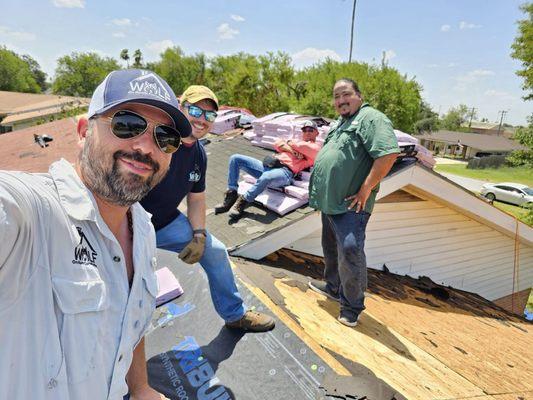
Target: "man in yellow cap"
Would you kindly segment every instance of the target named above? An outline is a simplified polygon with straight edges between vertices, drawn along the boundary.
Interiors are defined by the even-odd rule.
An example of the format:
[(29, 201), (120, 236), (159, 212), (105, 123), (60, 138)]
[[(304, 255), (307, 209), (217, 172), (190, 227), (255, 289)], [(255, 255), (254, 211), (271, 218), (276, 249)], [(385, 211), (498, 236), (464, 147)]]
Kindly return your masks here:
[[(225, 245), (212, 235), (205, 228), (206, 206), (205, 198), (207, 159), (206, 151), (199, 140), (208, 133), (217, 115), (218, 99), (210, 89), (204, 86), (194, 85), (186, 89), (180, 100), (180, 108), (191, 124), (192, 134), (187, 138), (183, 138), (181, 147), (173, 154), (169, 171), (161, 183), (149, 192), (140, 204), (152, 215), (152, 222), (156, 230), (157, 247), (176, 252), (181, 260), (189, 264), (200, 263), (208, 278), (212, 300), (216, 311), (226, 321), (226, 327), (248, 331), (261, 332), (274, 329), (274, 320), (265, 314), (245, 310), (241, 296), (238, 292)], [(185, 197), (187, 202), (187, 216), (180, 212), (177, 207)]]

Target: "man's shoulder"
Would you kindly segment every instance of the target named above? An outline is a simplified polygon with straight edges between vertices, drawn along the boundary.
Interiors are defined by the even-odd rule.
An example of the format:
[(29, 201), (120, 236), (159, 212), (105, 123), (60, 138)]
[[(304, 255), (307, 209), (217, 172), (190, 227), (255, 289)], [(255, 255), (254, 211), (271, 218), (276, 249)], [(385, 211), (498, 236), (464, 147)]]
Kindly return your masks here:
[(362, 118), (366, 120), (376, 121), (377, 120), (389, 120), (389, 119), (384, 113), (368, 104), (366, 104), (363, 108), (362, 106), (360, 113)]

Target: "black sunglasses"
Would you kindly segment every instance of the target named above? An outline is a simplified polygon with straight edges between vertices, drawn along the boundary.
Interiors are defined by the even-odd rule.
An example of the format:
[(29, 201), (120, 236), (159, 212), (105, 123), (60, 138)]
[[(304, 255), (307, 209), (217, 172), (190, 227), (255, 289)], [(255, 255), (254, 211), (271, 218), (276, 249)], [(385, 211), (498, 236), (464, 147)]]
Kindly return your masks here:
[[(132, 139), (145, 133), (148, 127), (148, 122), (144, 117), (132, 111), (126, 110), (119, 110), (111, 118), (111, 131), (118, 139)], [(155, 124), (153, 131), (153, 136), (155, 141), (162, 152), (169, 154), (176, 152), (181, 144), (181, 137), (179, 131), (170, 126), (159, 124)]]

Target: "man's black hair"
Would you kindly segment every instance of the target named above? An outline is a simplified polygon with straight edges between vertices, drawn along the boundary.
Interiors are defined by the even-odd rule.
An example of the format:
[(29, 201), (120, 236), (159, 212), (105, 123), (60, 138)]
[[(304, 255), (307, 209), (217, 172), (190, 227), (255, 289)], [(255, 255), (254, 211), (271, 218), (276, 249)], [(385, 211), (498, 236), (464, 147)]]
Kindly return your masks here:
[(343, 82), (351, 85), (355, 92), (359, 94), (361, 93), (358, 85), (355, 81), (349, 78), (340, 78), (342, 79), (338, 79), (335, 83), (335, 85), (340, 82)]

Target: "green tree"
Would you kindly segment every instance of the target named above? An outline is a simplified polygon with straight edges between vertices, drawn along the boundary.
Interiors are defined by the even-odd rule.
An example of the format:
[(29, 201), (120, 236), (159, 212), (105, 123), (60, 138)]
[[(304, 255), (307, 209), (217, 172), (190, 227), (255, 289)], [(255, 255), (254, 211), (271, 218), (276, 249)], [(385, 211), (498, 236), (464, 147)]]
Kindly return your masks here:
[(417, 121), (420, 109), (421, 99), (420, 93), (421, 89), (418, 83), (385, 64), (378, 66), (362, 63), (343, 63), (329, 60), (297, 72), (293, 82), (305, 82), (305, 93), (298, 99), (292, 94), (291, 99), (291, 109), (304, 114), (319, 115), (335, 118), (336, 114), (332, 102), (332, 92), (335, 82), (339, 79), (345, 77), (355, 80), (358, 84), (362, 93), (364, 100), (386, 114), (391, 120), (395, 128), (408, 132), (412, 132), (414, 123)]
[(204, 54), (198, 54), (191, 56), (186, 56), (178, 46), (173, 48), (168, 48), (161, 54), (161, 58), (158, 62), (148, 64), (147, 68), (153, 70), (166, 80), (176, 94), (177, 95), (181, 94), (189, 85), (196, 84), (206, 85), (206, 79), (205, 75), (207, 66), (207, 60)]
[(64, 56), (58, 59), (58, 65), (56, 69), (56, 77), (51, 88), (55, 94), (86, 97), (90, 97), (99, 83), (102, 82), (108, 73), (121, 68), (115, 59), (108, 57), (102, 57), (95, 53), (74, 53)]
[(467, 122), (469, 119), (471, 111), (468, 106), (462, 104), (452, 108), (445, 114), (440, 122), (440, 125), (442, 129), (453, 131), (461, 131), (466, 129), (460, 127)]
[(142, 62), (143, 57), (140, 49), (136, 49), (133, 55), (134, 62), (132, 66), (134, 68), (141, 68), (143, 67)]
[(434, 112), (431, 108), (429, 104), (424, 101), (422, 101), (420, 105), (420, 111), (418, 116), (418, 120), (414, 123), (414, 132), (417, 133), (431, 132), (436, 131), (439, 127), (439, 118), (438, 113)]
[(524, 100), (533, 100), (533, 2), (529, 2), (521, 6), (521, 10), (526, 14), (526, 18), (522, 20), (518, 21), (518, 35), (513, 43), (511, 56), (516, 59), (522, 62), (522, 69), (521, 69), (515, 73), (524, 79), (523, 89), (527, 92), (525, 93)]
[(22, 58), (28, 65), (32, 74), (32, 75), (42, 91), (46, 91), (49, 85), (47, 81), (47, 73), (43, 72), (38, 62), (29, 55), (22, 55), (21, 59)]
[(227, 56), (219, 56), (212, 59), (206, 75), (206, 82), (216, 93), (222, 103), (236, 106), (240, 105), (248, 108), (257, 115), (262, 115), (277, 111), (289, 111), (289, 88), (294, 76), (294, 71), (291, 65), (291, 59), (287, 54), (279, 52), (256, 56), (244, 53)]
[(533, 169), (533, 113), (528, 118), (528, 126), (518, 128), (514, 134), (513, 139), (517, 141), (528, 149), (525, 150), (518, 150), (511, 153), (507, 159), (510, 164), (514, 166), (525, 166)]
[(128, 51), (128, 49), (122, 49), (121, 53), (120, 54), (120, 58), (126, 62), (127, 64), (127, 68), (129, 68), (129, 61), (130, 57)]
[(28, 63), (19, 55), (3, 46), (0, 46), (0, 90), (22, 92), (37, 93), (41, 92), (41, 88), (36, 80)]

